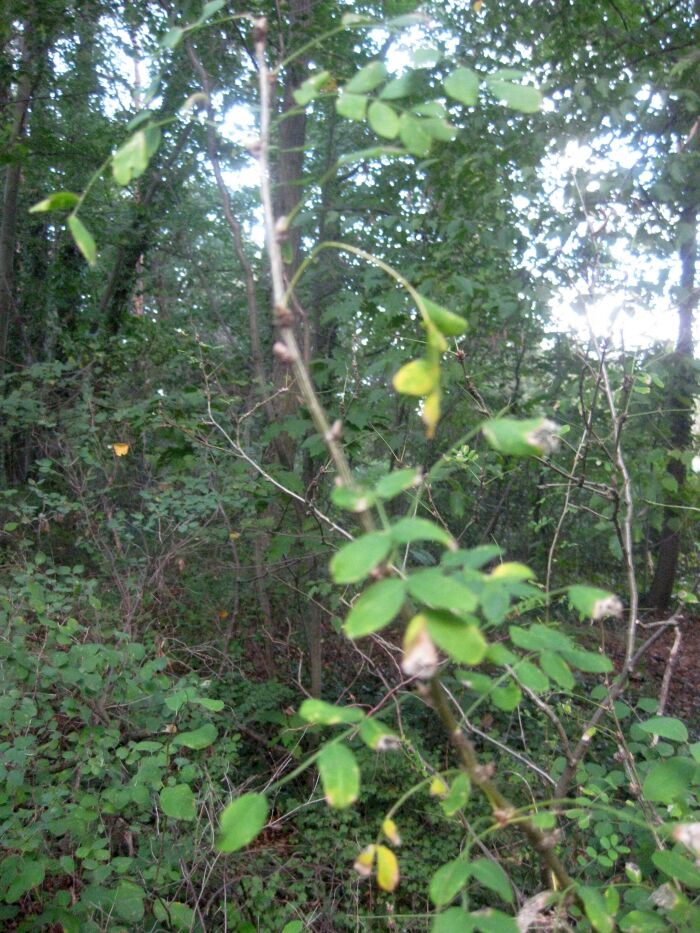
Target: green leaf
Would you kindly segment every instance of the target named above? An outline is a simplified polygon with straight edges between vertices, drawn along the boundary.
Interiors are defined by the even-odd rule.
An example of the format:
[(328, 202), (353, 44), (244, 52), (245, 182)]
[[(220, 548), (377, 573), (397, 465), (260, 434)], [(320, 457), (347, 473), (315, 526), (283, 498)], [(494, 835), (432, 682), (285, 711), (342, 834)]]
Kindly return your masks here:
[(191, 788), (186, 783), (172, 786), (166, 787), (161, 790), (159, 796), (161, 809), (166, 816), (178, 820), (195, 820), (196, 812), (195, 799)]
[(196, 23), (201, 24), (205, 22), (218, 12), (225, 6), (226, 0), (209, 0), (204, 6), (201, 14)]
[(543, 418), (527, 419), (523, 420), (507, 418), (489, 420), (482, 425), (482, 430), (489, 444), (500, 453), (511, 456), (542, 456), (553, 451), (556, 446), (556, 425)]
[(248, 845), (262, 830), (267, 823), (268, 815), (268, 804), (267, 799), (263, 794), (255, 793), (246, 793), (229, 804), (221, 814), (217, 847), (220, 852), (234, 852)]
[(363, 95), (351, 93), (344, 91), (336, 97), (336, 109), (339, 115), (348, 119), (358, 122), (364, 121), (367, 104), (367, 97)]
[(698, 765), (690, 759), (679, 757), (671, 757), (653, 766), (647, 774), (643, 784), (643, 793), (645, 798), (651, 801), (668, 804), (672, 803), (676, 798), (683, 797), (689, 793), (691, 782), (697, 773)]
[(599, 654), (581, 649), (574, 648), (568, 649), (558, 648), (558, 653), (573, 667), (587, 673), (610, 673), (613, 669), (612, 661), (604, 655)]
[(331, 559), (330, 568), (333, 580), (337, 583), (351, 583), (358, 582), (363, 579), (388, 556), (392, 548), (392, 539), (386, 532), (372, 532), (358, 538), (342, 547)]
[(393, 381), (394, 388), (400, 393), (415, 396), (426, 396), (439, 385), (440, 373), (439, 365), (424, 359), (418, 359), (410, 362), (401, 367), (394, 376)]
[(182, 39), (184, 34), (184, 29), (177, 27), (171, 27), (161, 39), (160, 42), (161, 47), (169, 49), (175, 49)]
[(210, 723), (206, 723), (197, 729), (180, 733), (175, 736), (173, 740), (173, 745), (183, 746), (195, 750), (200, 750), (209, 747), (218, 738), (218, 732), (214, 725)]
[(510, 638), (516, 646), (529, 650), (538, 651), (549, 650), (556, 651), (567, 650), (575, 647), (571, 638), (552, 626), (535, 623), (526, 629), (515, 625), (509, 627)]
[(281, 933), (303, 933), (303, 929), (304, 929), (302, 921), (291, 921), (286, 924)]
[(575, 685), (575, 680), (568, 665), (559, 655), (551, 651), (541, 651), (539, 659), (540, 665), (545, 673), (560, 686), (566, 690), (572, 690)]
[(657, 868), (669, 877), (694, 890), (700, 889), (700, 870), (696, 864), (681, 853), (674, 851), (665, 850), (652, 853), (652, 860)]
[(646, 732), (669, 740), (681, 742), (687, 742), (689, 737), (687, 728), (681, 720), (671, 717), (657, 716), (650, 719), (643, 723), (639, 724), (639, 728)]
[(437, 567), (415, 572), (409, 576), (407, 583), (410, 594), (416, 599), (432, 608), (458, 611), (463, 612), (472, 612), (477, 608), (478, 600), (474, 593), (452, 576), (447, 576)]
[(435, 916), (431, 929), (433, 933), (471, 933), (477, 929), (476, 922), (468, 912), (460, 908), (455, 907)]
[(491, 78), (486, 78), (486, 84), (490, 91), (512, 109), (525, 113), (535, 113), (540, 110), (542, 101), (541, 91), (533, 87), (525, 86)]
[(470, 864), (471, 875), (482, 885), (495, 893), (505, 901), (509, 903), (513, 903), (513, 893), (509, 879), (503, 868), (496, 862), (482, 858), (474, 861)]
[(379, 61), (374, 61), (365, 66), (357, 72), (349, 82), (344, 86), (344, 90), (356, 94), (364, 94), (373, 90), (387, 78), (387, 71), (385, 65)]
[(372, 129), (376, 134), (389, 139), (395, 139), (399, 133), (399, 118), (393, 108), (387, 104), (380, 101), (374, 101), (369, 107), (367, 114), (368, 123)]
[(335, 486), (331, 493), (331, 498), (334, 504), (340, 508), (353, 512), (358, 513), (365, 511), (373, 505), (375, 501), (374, 495), (371, 491), (358, 488), (353, 488), (346, 486)]
[(153, 903), (153, 913), (156, 919), (162, 923), (169, 923), (173, 928), (181, 933), (189, 933), (194, 924), (195, 916), (194, 910), (182, 902), (172, 901), (165, 901), (158, 899)]
[(401, 741), (397, 735), (390, 729), (378, 720), (373, 719), (365, 719), (359, 730), (359, 735), (362, 741), (370, 748), (377, 751), (385, 751), (394, 750), (400, 747)]
[(440, 51), (433, 47), (423, 47), (414, 51), (412, 56), (414, 67), (419, 68), (434, 68), (440, 61), (442, 56)]
[(510, 683), (504, 686), (498, 686), (494, 688), (490, 695), (491, 702), (499, 709), (506, 712), (514, 711), (520, 703), (522, 699), (522, 692), (516, 683)]
[(223, 710), (225, 705), (222, 700), (197, 696), (192, 698), (192, 702), (212, 712), (219, 712)]
[(293, 94), (296, 103), (303, 106), (318, 97), (324, 87), (328, 82), (331, 77), (330, 71), (323, 70), (307, 78)]
[(472, 913), (471, 915), (475, 922), (475, 929), (483, 933), (520, 933), (520, 929), (514, 918), (498, 910), (491, 908), (486, 908)]
[(472, 106), (477, 103), (479, 86), (479, 78), (477, 74), (470, 69), (465, 67), (460, 67), (450, 74), (446, 79), (444, 83), (445, 92), (454, 99), (467, 106)]
[(467, 774), (461, 771), (453, 781), (446, 797), (441, 802), (441, 806), (446, 816), (451, 816), (464, 808), (468, 801), (471, 789), (471, 783)]
[(422, 125), (423, 121), (407, 113), (401, 115), (399, 122), (399, 133), (401, 140), (411, 154), (419, 157), (423, 157), (428, 155), (431, 149), (432, 139), (431, 135), (426, 131)]
[(68, 217), (67, 221), (68, 227), (78, 248), (90, 266), (96, 265), (96, 244), (91, 234), (82, 222), (77, 216), (72, 214)]
[(115, 181), (122, 186), (128, 185), (132, 179), (139, 178), (147, 168), (149, 160), (149, 147), (145, 130), (139, 130), (117, 150), (112, 159), (112, 170)]
[(614, 919), (608, 914), (604, 899), (597, 889), (578, 884), (577, 887), (577, 892), (583, 902), (586, 915), (593, 928), (600, 933), (611, 933), (614, 929)]
[(17, 855), (6, 857), (0, 864), (0, 869), (4, 889), (2, 893), (2, 900), (9, 904), (15, 903), (23, 897), (29, 891), (43, 883), (45, 875), (45, 867), (43, 862)]
[(29, 213), (34, 213), (58, 210), (69, 210), (75, 207), (79, 202), (79, 198), (77, 194), (67, 192), (55, 192), (45, 199), (37, 203), (29, 209)]
[(403, 580), (395, 578), (389, 578), (378, 582), (369, 587), (354, 603), (343, 626), (347, 636), (353, 639), (361, 637), (379, 630), (391, 622), (399, 612), (404, 600), (406, 586)]
[(384, 476), (375, 484), (374, 491), (379, 498), (383, 500), (390, 500), (404, 491), (415, 487), (420, 484), (422, 477), (421, 471), (414, 468), (407, 468), (394, 471)]
[(343, 154), (338, 160), (338, 165), (344, 165), (351, 164), (358, 161), (368, 161), (384, 157), (394, 158), (408, 155), (404, 149), (384, 146), (378, 146)]
[(432, 521), (421, 518), (403, 518), (390, 528), (391, 539), (397, 544), (409, 544), (419, 541), (433, 541), (449, 547), (454, 546), (454, 540), (449, 532)]
[(351, 27), (357, 25), (364, 25), (379, 24), (374, 18), (365, 14), (345, 13), (341, 18), (341, 22), (344, 27)]
[(445, 119), (434, 117), (422, 119), (422, 128), (435, 140), (439, 142), (451, 142), (457, 137), (457, 129)]
[(495, 545), (482, 545), (468, 550), (460, 549), (452, 553), (443, 555), (442, 560), (443, 565), (460, 567), (470, 570), (478, 570), (491, 561), (501, 556), (501, 549)]
[(426, 610), (423, 614), (426, 620), (429, 633), (434, 642), (452, 658), (460, 663), (471, 665), (479, 664), (485, 657), (487, 650), (487, 643), (477, 624), (465, 622), (447, 613), (430, 610)]
[(194, 689), (188, 689), (186, 690), (180, 690), (165, 698), (165, 704), (169, 710), (176, 713), (187, 703), (194, 700)]
[(431, 901), (437, 906), (444, 906), (453, 900), (466, 884), (470, 877), (470, 864), (465, 858), (457, 858), (440, 867), (433, 876), (430, 883), (429, 894)]
[(329, 805), (336, 809), (345, 809), (355, 802), (359, 794), (360, 782), (360, 772), (354, 755), (344, 744), (334, 743), (324, 747), (317, 760), (317, 764), (326, 799)]
[(567, 593), (570, 603), (580, 614), (582, 618), (594, 619), (603, 617), (606, 607), (615, 605), (617, 598), (612, 592), (594, 587), (581, 585), (575, 585), (567, 588)]
[(444, 336), (458, 336), (465, 332), (467, 328), (467, 323), (463, 318), (428, 299), (421, 295), (421, 301), (426, 313), (431, 321)]
[(404, 98), (411, 94), (415, 86), (416, 82), (415, 76), (411, 71), (405, 75), (389, 81), (379, 94), (380, 100), (394, 100)]
[(548, 678), (537, 666), (530, 662), (525, 660), (518, 663), (514, 670), (514, 672), (521, 684), (535, 693), (542, 693), (547, 692), (550, 688), (550, 682)]
[(123, 920), (133, 924), (143, 919), (145, 912), (144, 904), (145, 892), (140, 886), (126, 879), (118, 885), (114, 893), (113, 911)]
[(299, 715), (306, 721), (312, 723), (326, 725), (349, 724), (361, 722), (364, 718), (364, 714), (358, 707), (342, 707), (336, 706), (319, 699), (307, 699), (302, 704), (299, 710)]

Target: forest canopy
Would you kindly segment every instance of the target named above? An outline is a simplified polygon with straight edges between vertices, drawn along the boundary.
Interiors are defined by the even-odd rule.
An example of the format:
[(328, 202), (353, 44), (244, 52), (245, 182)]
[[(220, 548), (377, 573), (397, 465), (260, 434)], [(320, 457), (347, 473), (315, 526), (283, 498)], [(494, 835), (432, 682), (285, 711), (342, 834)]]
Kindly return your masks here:
[(21, 931), (437, 931), (692, 931), (700, 928), (700, 721), (698, 717), (698, 364), (693, 329), (700, 292), (697, 273), (700, 196), (700, 16), (692, 0), (453, 0), (152, 2), (3, 0), (0, 36), (0, 928)]

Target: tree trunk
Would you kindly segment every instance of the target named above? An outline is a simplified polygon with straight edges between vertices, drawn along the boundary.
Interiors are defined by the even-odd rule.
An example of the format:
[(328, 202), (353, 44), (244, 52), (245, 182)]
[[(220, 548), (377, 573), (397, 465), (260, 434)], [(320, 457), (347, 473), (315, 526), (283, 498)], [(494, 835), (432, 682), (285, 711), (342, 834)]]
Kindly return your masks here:
[(30, 62), (31, 28), (28, 19), (24, 25), (21, 41), (21, 60), (14, 105), (14, 111), (8, 147), (11, 157), (6, 172), (2, 200), (2, 218), (0, 222), (0, 379), (5, 375), (8, 361), (10, 322), (15, 315), (15, 290), (14, 283), (17, 218), (22, 167), (21, 160), (12, 151), (25, 136), (27, 116), (32, 89)]
[(679, 326), (675, 350), (669, 361), (665, 409), (668, 413), (670, 455), (666, 472), (674, 479), (675, 489), (667, 496), (660, 538), (657, 545), (655, 572), (645, 601), (647, 605), (664, 613), (670, 604), (678, 568), (681, 540), (679, 511), (673, 506), (680, 504), (686, 477), (686, 468), (683, 457), (691, 445), (694, 400), (697, 394), (692, 328), (698, 293), (695, 283), (697, 256), (697, 226), (700, 207), (696, 184), (691, 184), (679, 222), (679, 229), (682, 241), (679, 251), (681, 266), (680, 301), (678, 310)]

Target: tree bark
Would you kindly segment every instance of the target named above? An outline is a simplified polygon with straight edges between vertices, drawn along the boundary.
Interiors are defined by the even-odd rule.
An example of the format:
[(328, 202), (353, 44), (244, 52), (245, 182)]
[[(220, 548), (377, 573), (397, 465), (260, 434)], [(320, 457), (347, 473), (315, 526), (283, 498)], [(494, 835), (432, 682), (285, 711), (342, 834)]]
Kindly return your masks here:
[[(16, 300), (14, 280), (15, 264), (17, 219), (22, 166), (21, 160), (15, 155), (11, 160), (6, 170), (2, 201), (2, 218), (0, 222), (0, 379), (5, 375), (8, 362), (8, 344), (11, 318), (16, 314)], [(11, 153), (25, 136), (28, 111), (32, 88), (30, 41), (32, 37), (29, 17), (24, 24), (21, 40), (21, 59), (14, 105), (14, 110), (8, 148)]]
[(647, 605), (663, 613), (670, 604), (677, 574), (681, 543), (679, 510), (673, 508), (682, 497), (687, 472), (683, 457), (691, 445), (694, 401), (698, 390), (695, 369), (693, 338), (692, 331), (695, 310), (698, 302), (698, 290), (695, 285), (698, 243), (697, 230), (700, 208), (697, 183), (691, 183), (686, 192), (686, 203), (679, 220), (679, 228), (682, 239), (679, 254), (681, 265), (680, 298), (678, 310), (679, 327), (675, 349), (669, 361), (667, 390), (665, 407), (668, 413), (670, 454), (667, 469), (668, 475), (674, 479), (675, 489), (667, 497), (660, 537), (656, 549), (656, 562), (654, 576), (645, 601)]

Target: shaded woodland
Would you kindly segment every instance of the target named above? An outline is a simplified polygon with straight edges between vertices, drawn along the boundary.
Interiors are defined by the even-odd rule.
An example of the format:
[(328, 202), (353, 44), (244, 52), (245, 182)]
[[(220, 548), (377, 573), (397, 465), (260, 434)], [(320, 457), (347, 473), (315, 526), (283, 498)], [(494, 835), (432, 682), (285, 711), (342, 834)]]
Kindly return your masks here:
[[(1, 0), (0, 37), (0, 928), (10, 931), (373, 931), (680, 930), (700, 929), (699, 560), (698, 364), (693, 328), (700, 293), (697, 234), (700, 199), (700, 18), (693, 0), (334, 2), (327, 0), (172, 2)], [(655, 333), (638, 337), (651, 313)]]

